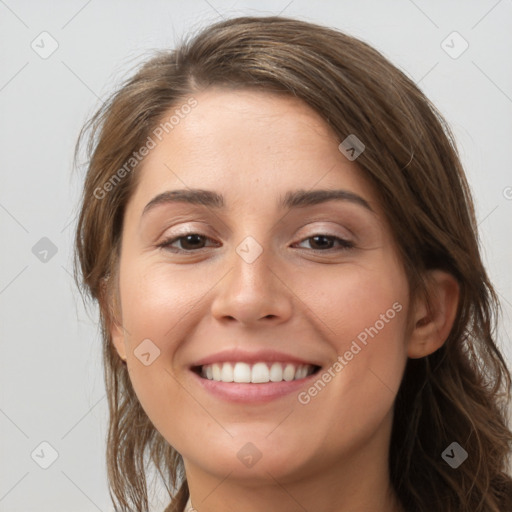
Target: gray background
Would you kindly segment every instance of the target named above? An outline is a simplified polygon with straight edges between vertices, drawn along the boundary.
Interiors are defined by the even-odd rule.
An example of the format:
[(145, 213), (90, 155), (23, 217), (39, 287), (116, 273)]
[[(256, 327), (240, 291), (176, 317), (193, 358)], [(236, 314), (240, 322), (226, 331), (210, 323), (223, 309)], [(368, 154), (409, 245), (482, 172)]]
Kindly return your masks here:
[[(223, 0), (153, 1), (148, 2), (83, 0), (45, 2), (0, 0), (0, 148), (0, 223), (2, 246), (0, 272), (1, 357), (0, 365), (0, 511), (112, 511), (107, 489), (104, 461), (107, 409), (102, 375), (100, 341), (95, 310), (85, 311), (72, 281), (72, 244), (81, 175), (71, 169), (73, 148), (80, 127), (121, 78), (152, 49), (173, 46), (180, 35), (226, 16), (285, 14), (336, 27), (370, 43), (410, 76), (445, 115), (456, 135), (463, 163), (474, 191), (485, 263), (501, 297), (504, 316), (499, 341), (509, 361), (512, 301), (511, 261), (512, 177), (512, 67), (512, 0), (426, 1), (422, 0), (317, 2), (302, 0), (228, 2)], [(464, 41), (447, 37), (455, 30), (470, 44), (465, 52), (455, 58)], [(51, 466), (44, 470), (39, 465), (51, 462), (51, 450), (41, 443), (48, 442), (59, 455)], [(47, 236), (58, 252), (41, 253), (48, 241), (39, 242)], [(59, 48), (50, 56), (40, 54), (51, 50), (52, 38)], [(154, 511), (163, 509), (155, 497)]]

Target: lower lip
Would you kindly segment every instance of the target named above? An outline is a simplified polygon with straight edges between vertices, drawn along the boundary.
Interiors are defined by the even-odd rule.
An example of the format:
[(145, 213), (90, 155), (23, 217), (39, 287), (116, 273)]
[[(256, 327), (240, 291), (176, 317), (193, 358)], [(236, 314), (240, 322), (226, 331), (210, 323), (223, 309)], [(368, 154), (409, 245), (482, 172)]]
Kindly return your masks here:
[(264, 383), (237, 383), (233, 382), (229, 383), (216, 381), (200, 377), (197, 373), (191, 370), (193, 376), (206, 391), (222, 399), (233, 402), (249, 404), (256, 403), (267, 403), (271, 401), (299, 391), (317, 377), (318, 371), (305, 378), (291, 381), (272, 382)]

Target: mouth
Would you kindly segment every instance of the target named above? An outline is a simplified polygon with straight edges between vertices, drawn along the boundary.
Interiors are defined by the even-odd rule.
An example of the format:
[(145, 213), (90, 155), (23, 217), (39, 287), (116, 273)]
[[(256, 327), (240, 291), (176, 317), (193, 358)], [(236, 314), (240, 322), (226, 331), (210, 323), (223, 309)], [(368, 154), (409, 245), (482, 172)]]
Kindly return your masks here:
[(277, 383), (303, 380), (319, 372), (321, 366), (310, 364), (299, 364), (291, 362), (262, 361), (251, 363), (238, 361), (236, 362), (227, 361), (217, 363), (201, 365), (191, 367), (191, 370), (198, 375), (201, 379), (224, 383), (257, 384)]
[(268, 404), (276, 400), (297, 394), (316, 378), (316, 374), (320, 372), (321, 367), (316, 365), (274, 361), (270, 362), (260, 361), (252, 364), (244, 362), (228, 362), (208, 364), (190, 367), (192, 376), (201, 389), (210, 395), (225, 402), (252, 406)]
[(263, 404), (299, 393), (305, 387), (313, 382), (321, 370), (320, 359), (302, 358), (296, 355), (269, 349), (265, 350), (250, 351), (233, 348), (207, 355), (202, 359), (194, 362), (188, 367), (194, 385), (211, 397), (227, 402), (249, 405)]

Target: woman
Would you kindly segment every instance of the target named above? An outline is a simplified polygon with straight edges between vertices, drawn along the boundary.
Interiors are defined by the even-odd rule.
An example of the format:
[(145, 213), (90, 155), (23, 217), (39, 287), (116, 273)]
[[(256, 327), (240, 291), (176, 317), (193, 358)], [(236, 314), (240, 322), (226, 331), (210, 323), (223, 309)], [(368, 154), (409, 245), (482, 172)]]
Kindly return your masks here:
[(512, 482), (507, 474), (512, 436), (506, 419), (511, 377), (493, 335), (499, 303), (480, 259), (472, 199), (449, 128), (434, 106), (402, 72), (366, 43), (329, 28), (284, 17), (241, 17), (214, 24), (175, 50), (156, 55), (139, 69), (89, 122), (80, 138), (90, 129), (89, 160), (76, 236), (76, 277), (100, 307), (110, 419), (107, 456), (109, 483), (117, 510), (148, 511), (146, 472), (149, 457), (166, 482), (172, 499), (166, 511), (278, 510), (412, 512), (500, 512), (512, 509)]

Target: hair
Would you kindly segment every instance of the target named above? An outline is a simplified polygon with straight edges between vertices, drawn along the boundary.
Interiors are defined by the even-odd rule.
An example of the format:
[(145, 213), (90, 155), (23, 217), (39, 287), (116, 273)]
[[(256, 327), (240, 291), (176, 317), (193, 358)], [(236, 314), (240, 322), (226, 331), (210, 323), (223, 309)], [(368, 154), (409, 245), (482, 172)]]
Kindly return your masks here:
[[(392, 484), (404, 509), (416, 512), (501, 512), (512, 509), (512, 481), (508, 468), (512, 437), (507, 421), (512, 376), (495, 341), (500, 311), (499, 301), (482, 263), (473, 202), (454, 139), (447, 122), (414, 82), (370, 45), (335, 29), (286, 17), (238, 17), (216, 23), (180, 42), (176, 49), (155, 52), (110, 97), (82, 127), (75, 150), (75, 159), (87, 137), (87, 168), (75, 238), (75, 277), (81, 292), (99, 303), (103, 346), (104, 374), (110, 414), (106, 455), (110, 494), (117, 511), (148, 511), (146, 468), (148, 457), (164, 480), (171, 501), (166, 512), (181, 511), (190, 495), (181, 455), (161, 436), (143, 410), (132, 387), (127, 368), (113, 347), (108, 325), (117, 315), (118, 264), (125, 206), (137, 186), (137, 172), (144, 160), (120, 176), (120, 170), (170, 112), (210, 86), (258, 90), (298, 97), (321, 116), (341, 141), (353, 133), (366, 145), (356, 163), (374, 187), (402, 259), (412, 297), (427, 296), (428, 270), (443, 269), (458, 279), (460, 294), (455, 321), (446, 342), (437, 351), (423, 358), (407, 360), (404, 376), (396, 397), (388, 463)], [(456, 470), (448, 466), (441, 453), (456, 440), (470, 455)], [(118, 183), (108, 186), (117, 171)]]

